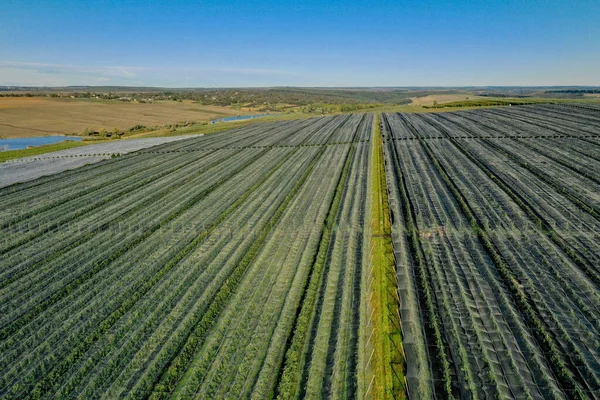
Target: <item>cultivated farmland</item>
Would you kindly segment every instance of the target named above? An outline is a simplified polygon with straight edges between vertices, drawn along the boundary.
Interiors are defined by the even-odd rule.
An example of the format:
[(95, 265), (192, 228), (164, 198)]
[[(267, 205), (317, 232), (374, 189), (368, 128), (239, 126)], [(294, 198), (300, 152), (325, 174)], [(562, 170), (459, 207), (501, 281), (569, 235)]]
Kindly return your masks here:
[[(130, 150), (117, 157), (39, 177), (55, 156), (22, 162), (35, 179), (0, 188), (0, 398), (156, 398), (307, 398), (446, 399), (455, 398), (580, 399), (600, 397), (600, 109), (580, 104), (521, 106), (426, 114), (358, 114), (264, 123)], [(93, 145), (72, 151), (94, 152)]]
[(319, 396), (345, 398), (359, 396), (358, 376), (365, 370), (359, 366), (361, 313), (365, 225), (373, 115), (347, 115), (258, 126), (165, 144), (95, 164), (0, 189), (1, 214), (0, 219), (0, 397), (5, 398), (194, 398)]
[(122, 102), (117, 100), (107, 101), (92, 99), (60, 99), (44, 97), (0, 97), (0, 137), (26, 137), (57, 134), (63, 135), (71, 133), (80, 134), (84, 129), (89, 128), (98, 131), (104, 128), (110, 131), (116, 127), (125, 131), (136, 125), (141, 124), (148, 126), (172, 124), (185, 121), (208, 121), (214, 119), (241, 114), (252, 114), (252, 111), (240, 111), (232, 108), (198, 104), (191, 101), (182, 102), (168, 101), (158, 101), (152, 104)]
[(382, 123), (393, 224), (393, 238), (401, 302), (401, 312), (410, 393), (427, 398), (434, 392), (441, 398), (597, 398), (600, 394), (600, 137), (600, 114), (592, 109), (561, 106), (526, 106), (518, 107), (437, 114), (385, 114)]

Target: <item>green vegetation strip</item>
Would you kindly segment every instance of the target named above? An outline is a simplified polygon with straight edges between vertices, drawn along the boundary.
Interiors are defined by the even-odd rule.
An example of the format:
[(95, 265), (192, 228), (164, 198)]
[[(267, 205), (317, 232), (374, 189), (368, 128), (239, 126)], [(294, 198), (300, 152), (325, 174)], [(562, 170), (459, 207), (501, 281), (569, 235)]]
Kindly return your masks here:
[(273, 115), (245, 120), (227, 122), (223, 122), (212, 124), (197, 124), (180, 128), (174, 130), (170, 129), (161, 129), (145, 133), (140, 133), (132, 135), (128, 137), (143, 137), (147, 138), (154, 137), (158, 137), (200, 134), (211, 134), (257, 124), (263, 124), (269, 122), (295, 120), (311, 118), (315, 118), (315, 115), (307, 114), (277, 114)]
[(525, 99), (526, 98), (518, 99), (513, 98), (511, 99), (487, 99), (467, 100), (438, 104), (430, 107), (426, 106), (423, 108), (451, 108), (474, 107), (501, 106), (528, 105), (533, 104), (556, 104), (560, 100), (540, 99), (533, 98)]
[[(486, 231), (483, 224), (476, 215), (460, 190), (452, 180), (425, 140), (420, 140), (421, 145), (458, 203), (464, 215), (468, 220), (481, 243), (496, 267), (506, 286), (509, 290), (514, 301), (541, 347), (564, 392), (569, 393), (570, 398), (583, 400), (587, 398), (572, 373), (563, 361), (559, 347), (536, 311), (534, 303), (528, 297), (512, 273), (508, 265)], [(403, 118), (409, 128), (420, 138), (419, 133), (407, 120)]]
[(371, 306), (373, 310), (373, 328), (372, 345), (374, 349), (372, 364), (374, 379), (372, 395), (373, 399), (407, 399), (407, 390), (405, 378), (406, 368), (406, 360), (403, 348), (400, 317), (399, 312), (400, 303), (398, 295), (398, 291), (391, 233), (391, 224), (381, 135), (380, 118), (378, 113), (375, 118), (373, 137), (374, 136), (372, 165), (371, 208), (371, 234), (369, 246), (373, 281), (371, 285), (371, 293), (367, 293), (366, 297), (372, 302)]
[(98, 142), (78, 141), (67, 140), (59, 143), (45, 145), (37, 147), (19, 150), (11, 150), (3, 152), (0, 152), (0, 163), (11, 160), (25, 157), (38, 155), (61, 150), (64, 150), (96, 143)]

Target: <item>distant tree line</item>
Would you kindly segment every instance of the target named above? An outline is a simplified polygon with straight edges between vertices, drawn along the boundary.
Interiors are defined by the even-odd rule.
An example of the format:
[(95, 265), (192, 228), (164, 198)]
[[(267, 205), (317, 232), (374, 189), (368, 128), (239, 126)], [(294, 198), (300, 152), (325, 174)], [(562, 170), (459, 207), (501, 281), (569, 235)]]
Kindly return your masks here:
[(98, 130), (90, 127), (83, 129), (81, 133), (78, 134), (74, 133), (74, 135), (85, 136), (91, 136), (95, 137), (117, 139), (130, 134), (163, 130), (168, 130), (172, 132), (176, 131), (179, 128), (188, 127), (198, 125), (206, 125), (209, 123), (205, 121), (185, 121), (176, 123), (163, 125), (146, 126), (139, 124), (133, 126), (128, 129), (122, 130), (116, 127), (111, 130), (104, 128)]
[(561, 93), (580, 94), (596, 94), (600, 93), (600, 89), (565, 89), (563, 90), (551, 90), (544, 92), (547, 93)]
[(317, 104), (312, 104), (302, 107), (302, 112), (306, 113), (321, 114), (326, 114), (340, 112), (351, 112), (361, 110), (367, 110), (372, 108), (381, 107), (381, 104), (363, 104), (359, 103), (353, 104), (335, 104), (315, 103)]
[(59, 98), (96, 99), (143, 103), (149, 103), (157, 101), (192, 101), (198, 104), (206, 105), (227, 106), (258, 108), (264, 111), (280, 111), (287, 106), (292, 107), (304, 106), (312, 104), (379, 104), (383, 103), (402, 104), (407, 104), (411, 102), (411, 97), (418, 96), (421, 92), (403, 90), (327, 89), (295, 88), (262, 88), (240, 89), (192, 89), (152, 91), (145, 90), (135, 91), (123, 91), (61, 90), (57, 89), (51, 90), (32, 89), (26, 91), (24, 87), (22, 91), (17, 90), (0, 92), (0, 97), (40, 97)]
[(495, 100), (489, 99), (468, 100), (444, 103), (440, 104), (435, 104), (435, 102), (433, 106), (424, 106), (424, 108), (441, 108), (464, 107), (498, 106), (515, 105), (525, 105), (529, 104), (550, 103), (554, 103), (550, 100), (528, 99), (512, 99), (499, 99)]

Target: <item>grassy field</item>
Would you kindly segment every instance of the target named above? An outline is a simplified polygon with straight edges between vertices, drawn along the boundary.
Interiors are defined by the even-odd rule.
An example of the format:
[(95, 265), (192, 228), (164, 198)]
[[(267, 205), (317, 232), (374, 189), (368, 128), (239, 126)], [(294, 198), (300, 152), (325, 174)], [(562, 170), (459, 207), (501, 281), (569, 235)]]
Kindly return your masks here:
[(59, 134), (81, 133), (84, 129), (89, 128), (99, 131), (104, 128), (110, 131), (115, 127), (121, 130), (127, 130), (133, 126), (140, 124), (150, 126), (171, 124), (186, 121), (206, 121), (229, 116), (255, 113), (250, 111), (210, 105), (200, 105), (190, 101), (177, 102), (173, 101), (166, 101), (150, 104), (88, 99), (62, 99), (39, 97), (0, 98), (0, 137), (26, 137)]
[(372, 282), (370, 286), (370, 291), (367, 295), (371, 302), (373, 335), (372, 339), (373, 357), (372, 361), (373, 383), (369, 394), (375, 399), (406, 399), (406, 387), (404, 378), (406, 361), (403, 348), (400, 328), (400, 317), (398, 313), (400, 305), (397, 290), (391, 233), (391, 228), (384, 163), (379, 122), (379, 116), (376, 116), (374, 126), (374, 142), (372, 160), (372, 170), (371, 237), (369, 247), (370, 251)]
[(411, 98), (412, 102), (408, 105), (415, 107), (414, 106), (420, 107), (425, 106), (433, 106), (435, 101), (439, 104), (467, 100), (483, 99), (487, 99), (487, 97), (481, 96), (477, 96), (472, 94), (466, 93), (454, 93), (450, 94), (435, 94)]
[(15, 150), (0, 152), (0, 162), (4, 162), (10, 160), (24, 157), (38, 155), (46, 153), (78, 147), (83, 146), (94, 143), (99, 143), (99, 141), (83, 141), (79, 142), (71, 141), (66, 141), (57, 143), (31, 148), (19, 150)]
[(210, 134), (242, 127), (270, 122), (281, 121), (287, 121), (311, 118), (315, 118), (315, 115), (303, 113), (294, 113), (292, 114), (281, 114), (246, 120), (227, 122), (212, 124), (198, 124), (185, 127), (181, 127), (174, 130), (165, 128), (147, 132), (135, 133), (130, 135), (126, 134), (125, 137), (151, 137), (174, 136), (189, 134)]

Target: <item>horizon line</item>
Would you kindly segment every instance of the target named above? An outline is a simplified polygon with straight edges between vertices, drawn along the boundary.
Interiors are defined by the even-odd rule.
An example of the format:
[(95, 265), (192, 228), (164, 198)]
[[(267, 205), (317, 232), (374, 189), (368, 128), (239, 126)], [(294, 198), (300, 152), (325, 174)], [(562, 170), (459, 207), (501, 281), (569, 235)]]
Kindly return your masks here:
[(30, 85), (17, 85), (13, 84), (7, 85), (0, 85), (0, 88), (7, 89), (13, 88), (18, 89), (59, 89), (82, 88), (133, 88), (156, 89), (196, 90), (199, 89), (284, 89), (288, 88), (313, 89), (420, 89), (424, 88), (429, 89), (462, 89), (485, 88), (600, 88), (600, 85), (471, 85), (455, 86), (433, 85), (401, 86), (397, 85), (383, 86), (379, 85), (373, 86), (295, 86), (291, 85), (259, 86), (216, 86), (212, 87), (208, 86), (187, 87), (181, 86), (174, 87), (166, 86), (144, 86), (122, 85), (74, 85), (58, 86), (44, 85), (40, 86)]

